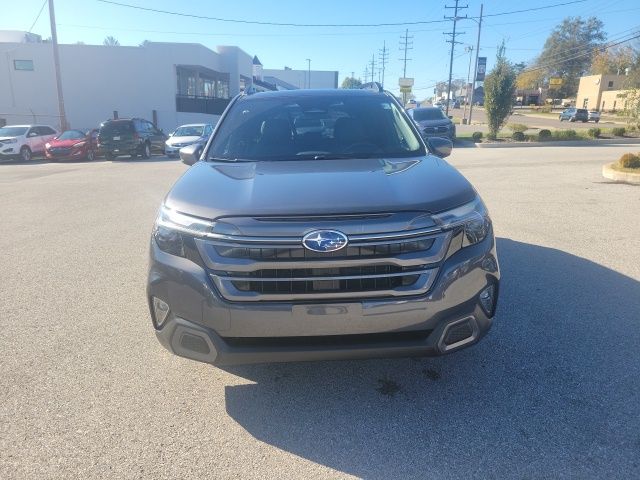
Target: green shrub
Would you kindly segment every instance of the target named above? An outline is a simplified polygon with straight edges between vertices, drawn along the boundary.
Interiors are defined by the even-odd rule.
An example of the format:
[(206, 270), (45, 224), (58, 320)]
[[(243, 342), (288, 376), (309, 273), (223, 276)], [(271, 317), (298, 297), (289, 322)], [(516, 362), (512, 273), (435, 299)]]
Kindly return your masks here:
[(487, 135), (487, 139), (492, 141), (497, 139), (497, 135), (496, 134), (488, 133)]
[(523, 124), (515, 123), (509, 123), (507, 126), (508, 130), (509, 129), (513, 132), (525, 132), (528, 128), (528, 126)]
[(590, 128), (589, 130), (588, 128), (587, 134), (592, 138), (599, 138), (601, 134), (601, 129), (599, 128)]
[(626, 129), (623, 127), (616, 127), (612, 129), (612, 134), (615, 136), (624, 136), (626, 132)]
[(552, 134), (550, 130), (546, 129), (542, 129), (541, 131), (540, 129), (538, 136), (540, 141), (544, 141), (550, 139), (552, 136)]
[(574, 140), (578, 138), (579, 138), (576, 131), (571, 129), (566, 129), (568, 130), (557, 130), (552, 133), (552, 135), (554, 139), (563, 140)]
[(525, 135), (523, 132), (519, 131), (515, 131), (512, 136), (512, 139), (516, 141), (524, 141), (525, 139)]
[(617, 162), (617, 166), (621, 168), (640, 169), (640, 155), (636, 154), (628, 153), (623, 155)]
[(473, 131), (472, 137), (473, 141), (477, 143), (480, 142), (483, 136), (483, 133), (478, 131), (474, 132)]
[(544, 105), (546, 106), (542, 106), (540, 110), (543, 113), (551, 113), (553, 107), (550, 105)]
[(628, 130), (631, 132), (635, 132), (639, 129), (638, 128), (636, 125), (632, 125), (628, 127)]

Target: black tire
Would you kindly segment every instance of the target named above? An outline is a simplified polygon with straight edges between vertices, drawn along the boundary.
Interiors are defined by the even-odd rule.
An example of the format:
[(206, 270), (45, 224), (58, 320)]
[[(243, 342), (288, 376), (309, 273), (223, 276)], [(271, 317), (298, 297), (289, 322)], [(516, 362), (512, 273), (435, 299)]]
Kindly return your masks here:
[(576, 122), (575, 121), (575, 117), (574, 119), (573, 117), (569, 119), (570, 123)]
[(595, 119), (595, 123), (599, 123), (599, 119)]
[(94, 161), (95, 159), (95, 153), (93, 150), (89, 150), (87, 153), (86, 160), (90, 162)]
[(143, 159), (149, 159), (151, 156), (150, 144), (145, 142), (143, 146), (142, 155), (141, 155)]
[(562, 122), (563, 121), (563, 117), (561, 116), (559, 116), (559, 121)]
[(20, 151), (20, 159), (23, 161), (27, 162), (31, 161), (32, 157), (32, 153), (29, 147), (27, 146), (23, 146)]
[(130, 158), (132, 159), (136, 159), (138, 157), (138, 153), (134, 151), (135, 152), (130, 153)]
[(109, 161), (113, 161), (116, 157), (115, 156), (112, 152), (106, 152), (105, 155), (105, 159)]

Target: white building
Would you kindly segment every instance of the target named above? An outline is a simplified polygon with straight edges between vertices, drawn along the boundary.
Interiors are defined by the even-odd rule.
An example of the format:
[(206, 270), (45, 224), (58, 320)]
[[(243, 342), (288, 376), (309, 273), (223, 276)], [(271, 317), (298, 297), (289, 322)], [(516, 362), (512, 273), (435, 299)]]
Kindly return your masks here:
[(275, 77), (281, 81), (301, 89), (309, 88), (318, 89), (331, 89), (338, 88), (338, 71), (334, 71), (302, 70), (296, 70), (285, 67), (285, 69), (261, 69), (266, 82), (271, 77)]
[[(215, 122), (233, 96), (244, 90), (254, 80), (253, 57), (236, 46), (218, 46), (216, 52), (199, 44), (147, 42), (139, 47), (68, 44), (59, 45), (61, 80), (67, 121), (72, 128), (92, 128), (109, 118), (141, 117), (155, 122), (159, 128), (170, 131), (180, 124), (195, 122)], [(42, 43), (39, 37), (26, 35), (22, 32), (0, 32), (0, 124), (39, 123), (60, 127), (58, 103), (51, 43)], [(312, 87), (327, 87), (321, 80), (323, 72), (311, 71)], [(337, 71), (333, 73), (336, 79), (330, 86), (337, 86)], [(287, 72), (264, 70), (264, 76), (269, 72)], [(280, 78), (278, 74), (268, 74)]]

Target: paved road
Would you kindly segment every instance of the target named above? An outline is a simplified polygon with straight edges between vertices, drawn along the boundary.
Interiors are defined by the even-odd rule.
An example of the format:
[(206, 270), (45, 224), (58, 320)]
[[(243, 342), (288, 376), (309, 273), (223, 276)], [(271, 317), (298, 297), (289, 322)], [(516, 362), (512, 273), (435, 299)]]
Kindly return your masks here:
[[(593, 122), (570, 122), (566, 121), (560, 122), (556, 113), (552, 117), (542, 114), (528, 113), (522, 113), (516, 108), (508, 120), (508, 123), (516, 123), (528, 125), (530, 129), (572, 129), (577, 130), (598, 127), (603, 129), (626, 125), (622, 122), (615, 122), (609, 119), (603, 119), (597, 125)], [(457, 132), (461, 134), (470, 133), (477, 131), (487, 132), (487, 118), (483, 108), (474, 107), (472, 119), (472, 125), (456, 125)], [(464, 112), (463, 108), (450, 110), (449, 114), (460, 119), (463, 117)]]
[(495, 327), (480, 345), (454, 355), (432, 359), (407, 359), (254, 366), (224, 370), (174, 357), (159, 346), (152, 332), (144, 297), (147, 244), (156, 209), (168, 187), (187, 168), (175, 161), (98, 162), (91, 164), (0, 165), (0, 279), (0, 478), (343, 478), (640, 478), (640, 231), (640, 188), (610, 183), (600, 176), (601, 164), (625, 152), (625, 147), (541, 147), (516, 149), (456, 149), (452, 160), (476, 185), (489, 205), (496, 227), (504, 283)]

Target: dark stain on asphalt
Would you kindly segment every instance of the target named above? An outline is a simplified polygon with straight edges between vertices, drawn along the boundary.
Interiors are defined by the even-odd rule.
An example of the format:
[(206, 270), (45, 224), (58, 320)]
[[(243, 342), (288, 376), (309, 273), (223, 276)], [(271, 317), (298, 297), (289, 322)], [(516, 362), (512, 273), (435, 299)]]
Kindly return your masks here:
[(378, 379), (379, 386), (376, 389), (383, 395), (389, 396), (393, 396), (401, 390), (401, 388), (399, 384), (392, 380), (384, 379)]
[(431, 369), (424, 369), (422, 371), (429, 380), (436, 381), (440, 379), (441, 379), (441, 375), (438, 371)]

